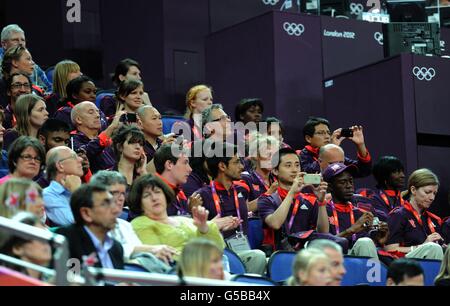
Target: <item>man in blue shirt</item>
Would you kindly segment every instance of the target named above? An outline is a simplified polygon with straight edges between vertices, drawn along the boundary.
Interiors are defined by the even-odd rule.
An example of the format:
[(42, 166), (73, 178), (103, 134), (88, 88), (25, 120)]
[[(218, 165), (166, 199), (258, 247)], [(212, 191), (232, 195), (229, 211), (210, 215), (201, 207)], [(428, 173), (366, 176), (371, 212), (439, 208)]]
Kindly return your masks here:
[(51, 225), (63, 226), (73, 224), (74, 220), (69, 203), (70, 203), (71, 194), (81, 186), (81, 177), (83, 176), (82, 159), (74, 151), (67, 147), (58, 147), (49, 151), (47, 155), (47, 175), (51, 185), (43, 190), (43, 197), (48, 218), (53, 224)]
[[(0, 62), (2, 61), (3, 57), (5, 51), (12, 47), (19, 45), (26, 47), (26, 43), (25, 34), (23, 30), (19, 26), (15, 24), (11, 24), (3, 28), (1, 35), (1, 44), (2, 48), (0, 48)], [(52, 92), (52, 86), (51, 82), (47, 78), (45, 72), (36, 64), (35, 64), (33, 73), (31, 77), (33, 84), (38, 86), (45, 92)]]

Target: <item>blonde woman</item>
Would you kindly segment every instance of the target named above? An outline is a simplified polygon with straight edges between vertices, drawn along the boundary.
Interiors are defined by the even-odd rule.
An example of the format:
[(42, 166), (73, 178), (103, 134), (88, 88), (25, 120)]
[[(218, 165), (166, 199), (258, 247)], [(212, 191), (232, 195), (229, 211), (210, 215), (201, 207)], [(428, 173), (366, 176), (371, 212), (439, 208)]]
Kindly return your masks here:
[(223, 251), (212, 241), (205, 239), (198, 238), (190, 241), (184, 248), (181, 256), (178, 262), (178, 272), (180, 276), (187, 277), (194, 277), (211, 279), (224, 280), (225, 275), (224, 272), (222, 259), (223, 257)]
[(42, 190), (39, 185), (34, 182), (33, 181), (21, 178), (13, 178), (0, 186), (0, 216), (10, 218), (18, 212), (21, 211), (26, 211), (31, 213), (43, 221), (45, 220), (44, 202), (42, 196)]
[(448, 248), (447, 247), (441, 266), (440, 271), (436, 278), (435, 279), (435, 286), (450, 286), (450, 249)]
[(51, 116), (57, 111), (59, 103), (67, 98), (67, 94), (66, 89), (69, 82), (74, 79), (82, 75), (81, 70), (79, 65), (73, 61), (69, 60), (63, 60), (56, 65), (53, 76), (53, 94), (45, 98), (46, 99), (47, 108)]
[(390, 235), (384, 250), (409, 258), (424, 258), (441, 260), (443, 257), (443, 251), (441, 245), (444, 241), (441, 235), (442, 220), (437, 216), (428, 211), (434, 200), (439, 188), (439, 179), (430, 169), (419, 169), (412, 173), (408, 181), (408, 190), (405, 196), (405, 202), (403, 206), (395, 208), (390, 214), (388, 220)]
[(29, 136), (37, 139), (39, 130), (48, 119), (49, 118), (49, 114), (46, 109), (46, 104), (39, 96), (32, 94), (28, 94), (19, 97), (16, 103), (15, 110), (15, 114), (17, 122), (15, 127), (7, 131), (4, 136), (4, 147), (7, 151), (12, 143), (20, 136)]
[(329, 257), (322, 251), (315, 249), (303, 249), (296, 255), (293, 266), (293, 276), (288, 281), (288, 286), (327, 286), (331, 284), (330, 262)]

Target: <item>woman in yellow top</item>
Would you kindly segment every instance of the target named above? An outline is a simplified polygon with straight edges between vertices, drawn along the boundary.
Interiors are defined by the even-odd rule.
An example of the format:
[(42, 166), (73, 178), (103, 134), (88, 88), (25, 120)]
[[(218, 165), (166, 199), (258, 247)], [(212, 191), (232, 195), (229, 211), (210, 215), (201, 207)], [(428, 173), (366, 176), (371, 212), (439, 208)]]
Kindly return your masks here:
[[(213, 222), (207, 222), (209, 212), (203, 207), (197, 207), (192, 209), (192, 218), (180, 217), (169, 217), (167, 214), (167, 207), (168, 203), (172, 203), (175, 196), (172, 190), (163, 182), (158, 178), (150, 174), (140, 177), (133, 185), (129, 197), (130, 209), (134, 215), (140, 216), (131, 222), (133, 228), (139, 238), (143, 244), (154, 245), (167, 245), (175, 248), (181, 254), (184, 247), (191, 239), (200, 237), (209, 239), (213, 241), (222, 249), (226, 246), (219, 230)], [(175, 256), (175, 260), (178, 260), (178, 256)]]

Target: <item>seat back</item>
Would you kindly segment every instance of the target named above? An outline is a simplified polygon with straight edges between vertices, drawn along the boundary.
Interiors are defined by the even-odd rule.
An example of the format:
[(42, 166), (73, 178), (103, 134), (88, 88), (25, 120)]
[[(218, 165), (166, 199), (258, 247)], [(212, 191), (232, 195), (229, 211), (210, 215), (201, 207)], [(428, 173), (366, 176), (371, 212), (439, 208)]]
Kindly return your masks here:
[(381, 262), (379, 260), (368, 257), (345, 256), (344, 261), (344, 265), (347, 271), (342, 281), (342, 286), (354, 286), (358, 285), (381, 286), (386, 286), (387, 271), (387, 267)]
[(276, 282), (280, 283), (286, 281), (292, 274), (293, 263), (295, 258), (296, 254), (295, 252), (283, 251), (278, 251), (273, 253), (269, 260), (268, 265), (268, 274), (271, 279)]
[(164, 135), (166, 135), (172, 133), (172, 129), (175, 124), (178, 123), (186, 123), (186, 121), (184, 117), (178, 116), (164, 116), (162, 117), (163, 125), (163, 131)]
[(253, 249), (260, 249), (262, 245), (264, 237), (263, 226), (262, 220), (259, 218), (250, 218), (248, 221), (248, 236), (250, 247)]
[(434, 281), (436, 277), (439, 273), (441, 265), (442, 262), (438, 260), (420, 259), (416, 259), (420, 264), (424, 271), (424, 280), (425, 286), (432, 286), (434, 285)]
[(239, 274), (241, 275), (236, 275), (231, 278), (231, 281), (244, 283), (248, 283), (258, 285), (271, 286), (275, 286), (279, 285), (275, 282), (267, 278), (262, 276), (252, 275), (245, 275)]
[(245, 274), (246, 272), (245, 266), (244, 264), (237, 254), (231, 250), (227, 248), (225, 249), (224, 250), (224, 254), (228, 259), (229, 264), (230, 268), (230, 273), (233, 274)]
[(103, 98), (107, 96), (114, 97), (115, 95), (114, 93), (106, 92), (101, 92), (103, 93), (98, 93), (96, 99), (96, 105), (99, 109), (100, 108), (100, 104)]
[(47, 69), (45, 73), (47, 78), (50, 83), (53, 83), (53, 78), (55, 67), (56, 66), (52, 66)]

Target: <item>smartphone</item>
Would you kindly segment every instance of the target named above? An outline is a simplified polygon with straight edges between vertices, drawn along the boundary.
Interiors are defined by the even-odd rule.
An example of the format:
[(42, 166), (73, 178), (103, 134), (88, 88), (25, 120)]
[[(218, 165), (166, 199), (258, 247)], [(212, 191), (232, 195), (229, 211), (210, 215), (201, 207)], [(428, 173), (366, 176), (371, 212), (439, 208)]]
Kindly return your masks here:
[(137, 121), (137, 115), (134, 113), (128, 113), (126, 114), (127, 118), (127, 122), (130, 123), (136, 123)]
[(353, 130), (349, 128), (347, 129), (342, 129), (341, 133), (341, 137), (348, 138), (350, 138), (354, 136)]
[(128, 113), (121, 116), (120, 122), (128, 124), (132, 123), (136, 123), (137, 121), (137, 115), (134, 113)]
[(322, 179), (320, 174), (306, 174), (304, 177), (304, 184), (309, 185), (320, 185)]

